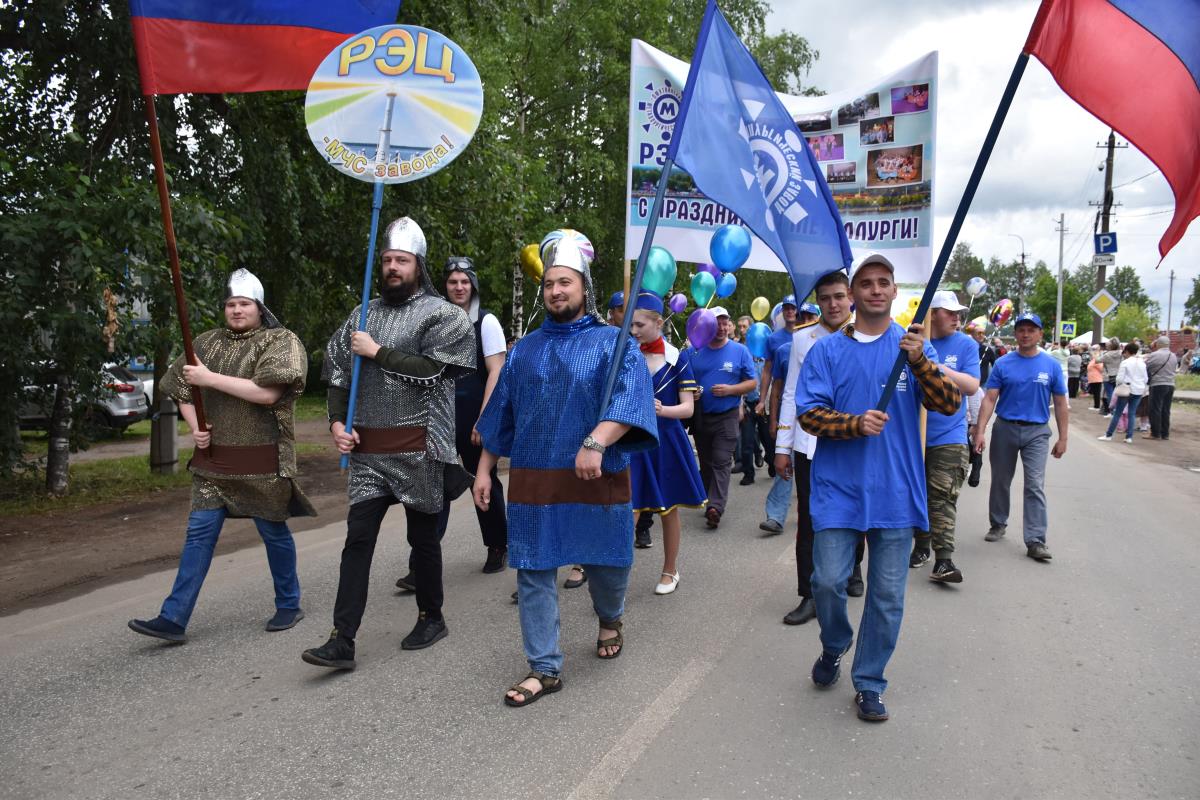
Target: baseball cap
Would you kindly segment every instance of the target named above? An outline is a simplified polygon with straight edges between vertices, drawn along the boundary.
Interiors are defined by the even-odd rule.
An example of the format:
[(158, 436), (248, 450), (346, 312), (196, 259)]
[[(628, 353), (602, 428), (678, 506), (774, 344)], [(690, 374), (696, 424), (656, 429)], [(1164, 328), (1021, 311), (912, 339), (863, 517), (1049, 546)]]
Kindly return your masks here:
[(710, 310), (717, 318), (722, 316), (729, 317), (730, 315), (728, 311), (723, 307), (718, 306), (714, 307), (711, 307)]
[(1032, 312), (1027, 311), (1019, 315), (1014, 322), (1014, 328), (1022, 323), (1029, 323), (1034, 325), (1039, 328), (1043, 328), (1042, 322), (1039, 316)]
[(611, 297), (608, 305), (608, 309), (614, 309), (624, 305), (624, 295), (623, 291), (616, 291)]
[(806, 302), (799, 307), (799, 312), (814, 314), (819, 316), (821, 314), (819, 307), (812, 303)]
[(878, 265), (885, 267), (890, 272), (894, 275), (895, 271), (894, 264), (885, 255), (878, 253), (869, 253), (862, 258), (858, 263), (853, 266), (851, 273), (851, 283), (860, 270), (867, 266)]
[(957, 312), (958, 311), (966, 310), (967, 306), (961, 305), (953, 291), (945, 290), (941, 290), (934, 293), (930, 308), (935, 309), (939, 308)]
[(781, 299), (781, 305), (790, 305), (794, 307), (798, 305), (794, 294), (788, 294)]

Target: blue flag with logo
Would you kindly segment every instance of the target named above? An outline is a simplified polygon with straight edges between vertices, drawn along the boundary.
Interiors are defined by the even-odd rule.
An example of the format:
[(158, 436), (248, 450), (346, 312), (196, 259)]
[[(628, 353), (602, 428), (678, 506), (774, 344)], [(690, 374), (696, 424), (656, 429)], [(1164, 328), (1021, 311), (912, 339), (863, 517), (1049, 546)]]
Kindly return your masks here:
[(730, 27), (714, 1), (709, 0), (667, 156), (690, 174), (700, 192), (737, 214), (747, 227), (776, 254), (791, 275), (797, 298), (807, 297), (821, 276), (850, 266), (852, 255), (840, 215), (813, 153), (751, 54)]

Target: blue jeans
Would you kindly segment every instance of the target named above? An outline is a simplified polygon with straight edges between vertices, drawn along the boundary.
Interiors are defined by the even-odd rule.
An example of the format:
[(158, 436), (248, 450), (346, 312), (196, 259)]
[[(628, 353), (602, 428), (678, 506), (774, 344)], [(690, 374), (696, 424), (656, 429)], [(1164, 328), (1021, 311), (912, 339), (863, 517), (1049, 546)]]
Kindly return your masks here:
[[(852, 669), (852, 679), (855, 690), (883, 692), (888, 687), (883, 672), (896, 646), (903, 614), (909, 555), (913, 540), (914, 528), (874, 528), (866, 532), (868, 563), (867, 589)], [(826, 529), (815, 532), (813, 553), (814, 567), (811, 581), (824, 651), (836, 654), (847, 653), (854, 639), (854, 632), (848, 617), (846, 585), (855, 563), (855, 548), (863, 533), (849, 529)]]
[[(226, 508), (191, 511), (179, 567), (172, 591), (163, 604), (160, 615), (186, 629), (212, 560), (216, 543), (227, 515)], [(263, 541), (274, 583), (276, 608), (280, 610), (299, 609), (300, 589), (296, 565), (296, 551), (294, 541), (286, 522), (254, 518), (254, 522)]]
[(1124, 397), (1116, 396), (1112, 411), (1112, 416), (1106, 434), (1111, 437), (1119, 423), (1122, 412), (1127, 406), (1128, 410), (1127, 423), (1125, 434), (1127, 440), (1132, 440), (1136, 424), (1135, 418), (1136, 410), (1142, 399), (1142, 395), (1130, 395)]
[[(531, 669), (549, 675), (560, 676), (563, 663), (563, 654), (559, 646), (560, 623), (557, 588), (557, 569), (535, 570), (519, 569), (517, 574), (518, 606), (524, 650)], [(584, 564), (588, 580), (587, 584), (596, 614), (601, 622), (615, 622), (623, 615), (625, 597), (631, 568)]]
[[(792, 494), (792, 481), (781, 477), (777, 473), (765, 502), (765, 512), (768, 519), (776, 521), (782, 526), (786, 520)], [(770, 458), (774, 458), (774, 454), (770, 454)]]

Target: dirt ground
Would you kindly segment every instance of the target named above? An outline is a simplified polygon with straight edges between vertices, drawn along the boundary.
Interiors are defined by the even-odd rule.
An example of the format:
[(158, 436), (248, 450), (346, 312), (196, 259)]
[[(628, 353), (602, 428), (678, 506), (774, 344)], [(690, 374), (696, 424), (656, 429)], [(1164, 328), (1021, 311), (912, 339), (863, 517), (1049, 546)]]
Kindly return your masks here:
[[(5, 615), (168, 567), (179, 557), (191, 493), (185, 488), (155, 495), (151, 500), (106, 504), (70, 513), (7, 518), (0, 529), (0, 615)], [(1126, 458), (1164, 463), (1200, 472), (1200, 405), (1176, 402), (1173, 408), (1171, 439), (1167, 442), (1145, 440), (1137, 433), (1132, 446), (1111, 442)], [(337, 458), (331, 446), (328, 452), (301, 456), (302, 485), (319, 512), (318, 517), (292, 519), (290, 526), (297, 534), (344, 518), (346, 510), (345, 477), (339, 471)], [(1107, 422), (1090, 409), (1091, 399), (1081, 396), (1072, 401), (1071, 439), (1078, 443), (1081, 438), (1101, 435)], [(219, 555), (260, 544), (259, 538), (250, 520), (229, 520), (216, 547)], [(297, 425), (297, 439), (302, 442), (327, 443), (328, 435), (324, 421), (308, 421)], [(127, 455), (120, 443), (114, 443), (110, 456)], [(91, 459), (104, 454), (104, 445), (91, 450)]]

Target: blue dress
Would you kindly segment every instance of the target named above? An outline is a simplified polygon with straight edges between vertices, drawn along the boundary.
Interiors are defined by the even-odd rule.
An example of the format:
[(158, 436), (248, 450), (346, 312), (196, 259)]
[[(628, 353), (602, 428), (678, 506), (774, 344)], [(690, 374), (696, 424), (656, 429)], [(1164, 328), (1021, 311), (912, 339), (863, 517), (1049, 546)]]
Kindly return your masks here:
[[(659, 447), (652, 450), (631, 454), (632, 502), (634, 510), (664, 513), (681, 506), (695, 508), (705, 506), (707, 498), (690, 440), (679, 419), (657, 417)], [(690, 358), (667, 343), (664, 364), (653, 377), (654, 397), (666, 406), (679, 404), (680, 391), (694, 391), (699, 388), (690, 367)]]

